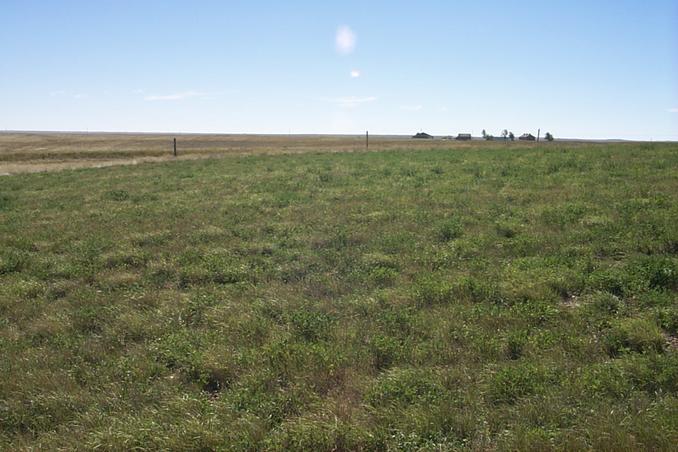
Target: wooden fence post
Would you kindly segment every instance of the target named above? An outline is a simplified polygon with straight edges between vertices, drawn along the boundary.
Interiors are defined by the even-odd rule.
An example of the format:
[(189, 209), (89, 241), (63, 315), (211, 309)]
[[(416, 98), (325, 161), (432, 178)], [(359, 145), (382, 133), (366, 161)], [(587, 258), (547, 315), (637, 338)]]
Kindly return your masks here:
[(177, 141), (175, 137), (173, 140), (173, 152), (175, 158), (177, 155)]

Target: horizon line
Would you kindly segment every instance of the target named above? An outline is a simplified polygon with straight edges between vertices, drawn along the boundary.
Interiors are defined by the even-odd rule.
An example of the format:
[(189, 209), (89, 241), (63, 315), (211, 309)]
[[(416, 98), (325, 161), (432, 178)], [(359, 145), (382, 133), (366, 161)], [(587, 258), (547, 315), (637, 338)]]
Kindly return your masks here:
[[(74, 129), (66, 130), (44, 129), (0, 129), (0, 134), (10, 133), (23, 134), (28, 134), (32, 133), (41, 134), (51, 133), (58, 134), (80, 134), (84, 135), (93, 134), (158, 135), (237, 135), (260, 136), (331, 136), (354, 137), (364, 137), (366, 132), (350, 133), (314, 132), (301, 132), (297, 133), (285, 132), (230, 132), (166, 131), (131, 131), (109, 130), (78, 130)], [(663, 139), (656, 139), (652, 138), (646, 139), (636, 138), (602, 137), (555, 137), (555, 141), (609, 141), (632, 142), (678, 142), (678, 134), (675, 138)], [(409, 133), (374, 133), (367, 131), (373, 137), (396, 137), (411, 138), (413, 134)], [(454, 134), (446, 133), (432, 134), (433, 139), (437, 138), (448, 137), (454, 138)], [(487, 141), (504, 141), (503, 137), (499, 136), (494, 136), (494, 140)], [(484, 140), (482, 135), (472, 135), (472, 138), (476, 139)], [(517, 135), (515, 141), (519, 141)]]

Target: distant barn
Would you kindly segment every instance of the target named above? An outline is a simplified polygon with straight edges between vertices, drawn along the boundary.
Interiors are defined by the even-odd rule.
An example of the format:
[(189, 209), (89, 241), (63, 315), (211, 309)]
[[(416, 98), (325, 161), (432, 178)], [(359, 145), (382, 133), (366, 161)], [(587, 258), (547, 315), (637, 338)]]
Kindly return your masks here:
[(470, 140), (472, 139), (472, 135), (468, 133), (459, 133), (456, 138), (456, 140)]
[(519, 137), (519, 140), (526, 141), (534, 141), (537, 139), (532, 134), (526, 133)]
[(423, 132), (420, 132), (416, 134), (411, 138), (424, 139), (430, 139), (434, 138), (433, 136)]

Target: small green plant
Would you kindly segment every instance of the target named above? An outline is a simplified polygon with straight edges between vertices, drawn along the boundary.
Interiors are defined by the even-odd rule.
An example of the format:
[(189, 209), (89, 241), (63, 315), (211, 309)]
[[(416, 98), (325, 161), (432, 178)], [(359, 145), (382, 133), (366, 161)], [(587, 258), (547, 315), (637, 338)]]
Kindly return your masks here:
[(462, 236), (463, 232), (463, 227), (460, 220), (454, 217), (446, 220), (438, 227), (438, 239), (443, 242), (451, 241), (458, 238)]
[(0, 212), (9, 210), (11, 205), (11, 199), (8, 195), (0, 194)]
[(591, 309), (598, 314), (605, 316), (614, 316), (619, 310), (622, 303), (618, 297), (608, 292), (597, 292), (592, 297), (590, 303)]
[(414, 298), (419, 305), (426, 306), (449, 303), (454, 300), (454, 295), (453, 286), (448, 282), (432, 275), (430, 275), (419, 280), (414, 287)]
[(655, 310), (655, 317), (656, 321), (659, 326), (670, 334), (674, 336), (678, 334), (678, 307), (672, 306), (674, 307), (669, 307), (659, 308)]
[(493, 375), (489, 383), (487, 395), (488, 399), (494, 403), (499, 404), (504, 403), (513, 404), (521, 398), (527, 396), (540, 392), (544, 392), (548, 388), (557, 384), (557, 379), (554, 373), (542, 367), (532, 364), (518, 364), (502, 368)]
[(648, 320), (640, 318), (629, 318), (616, 320), (612, 322), (610, 328), (605, 337), (605, 343), (610, 354), (614, 356), (624, 352), (638, 352), (642, 353), (653, 352), (661, 352), (665, 342), (660, 329), (656, 324)]
[(510, 223), (504, 222), (500, 222), (496, 224), (497, 233), (500, 237), (509, 238), (514, 238), (517, 234), (517, 227)]
[(130, 195), (128, 191), (121, 189), (115, 189), (117, 190), (112, 190), (108, 191), (105, 195), (107, 200), (118, 201), (125, 201), (130, 199)]
[(9, 251), (0, 254), (0, 275), (7, 274), (20, 271), (26, 264), (25, 258), (21, 254), (17, 252)]
[(524, 348), (527, 342), (528, 337), (528, 333), (525, 331), (517, 331), (510, 334), (507, 340), (506, 347), (506, 351), (507, 355), (510, 359), (515, 360), (519, 359), (523, 354)]
[(388, 404), (400, 404), (409, 405), (415, 403), (432, 403), (444, 396), (445, 392), (444, 388), (437, 379), (439, 378), (433, 370), (429, 369), (401, 368), (395, 368), (382, 373), (375, 383), (368, 391), (366, 398), (368, 402), (376, 406)]
[(399, 340), (393, 337), (384, 335), (376, 335), (371, 338), (369, 342), (369, 347), (372, 358), (372, 365), (375, 369), (380, 370), (388, 368), (401, 359), (405, 351), (403, 343)]
[(290, 322), (296, 334), (302, 339), (308, 341), (317, 341), (331, 337), (333, 319), (327, 314), (309, 309), (303, 308), (294, 312), (290, 316)]

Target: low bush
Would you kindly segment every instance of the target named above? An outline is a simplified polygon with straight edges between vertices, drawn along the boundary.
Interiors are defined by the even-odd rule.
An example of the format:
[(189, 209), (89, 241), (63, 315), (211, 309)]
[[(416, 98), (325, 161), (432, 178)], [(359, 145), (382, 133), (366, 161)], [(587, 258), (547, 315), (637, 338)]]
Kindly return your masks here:
[(625, 318), (612, 321), (610, 327), (605, 336), (605, 344), (610, 355), (615, 356), (621, 353), (628, 352), (637, 352), (641, 353), (658, 352), (662, 351), (665, 341), (660, 329), (654, 322), (641, 318)]

